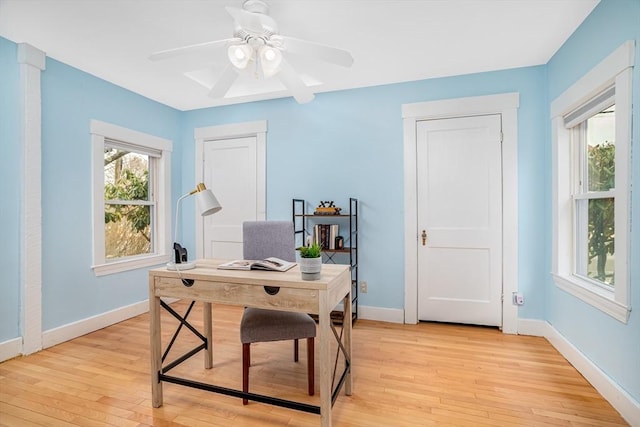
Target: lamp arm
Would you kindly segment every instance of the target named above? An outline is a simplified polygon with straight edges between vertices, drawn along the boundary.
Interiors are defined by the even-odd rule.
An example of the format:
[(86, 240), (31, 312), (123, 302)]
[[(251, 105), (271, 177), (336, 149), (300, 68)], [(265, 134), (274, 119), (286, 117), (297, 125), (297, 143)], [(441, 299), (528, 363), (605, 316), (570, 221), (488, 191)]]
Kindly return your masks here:
[(195, 268), (196, 262), (188, 262), (187, 255), (187, 250), (178, 243), (178, 229), (181, 201), (186, 198), (197, 193), (197, 204), (201, 216), (207, 216), (217, 212), (222, 209), (222, 207), (211, 191), (207, 189), (204, 183), (199, 183), (194, 190), (179, 197), (176, 203), (174, 231), (173, 235), (174, 241), (173, 246), (174, 258), (174, 262), (167, 263), (167, 269), (177, 271), (179, 276), (185, 286), (192, 286), (194, 282), (192, 279), (185, 279), (180, 275), (180, 271)]
[(178, 200), (176, 204), (175, 222), (174, 233), (174, 242), (177, 242), (178, 233), (179, 213), (180, 202), (187, 197), (188, 197), (193, 193), (189, 193), (182, 195)]

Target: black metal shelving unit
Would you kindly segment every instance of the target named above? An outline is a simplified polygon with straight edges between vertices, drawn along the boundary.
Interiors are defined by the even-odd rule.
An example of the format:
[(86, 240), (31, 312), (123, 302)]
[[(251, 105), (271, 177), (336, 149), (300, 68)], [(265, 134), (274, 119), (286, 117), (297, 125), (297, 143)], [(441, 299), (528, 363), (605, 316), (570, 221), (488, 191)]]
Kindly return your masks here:
[[(352, 292), (352, 322), (356, 321), (358, 317), (358, 200), (354, 198), (349, 198), (349, 214), (323, 215), (312, 213), (307, 213), (307, 207), (305, 199), (292, 199), (292, 217), (294, 225), (294, 234), (297, 247), (305, 245), (307, 236), (312, 236), (313, 230), (313, 224), (320, 223), (333, 223), (344, 224), (348, 221), (349, 227), (348, 236), (345, 236), (344, 245), (343, 249), (323, 249), (323, 262), (328, 263), (339, 263), (335, 258), (338, 254), (348, 254), (351, 274)], [(342, 311), (334, 311), (331, 316), (334, 323), (342, 323), (343, 315)]]

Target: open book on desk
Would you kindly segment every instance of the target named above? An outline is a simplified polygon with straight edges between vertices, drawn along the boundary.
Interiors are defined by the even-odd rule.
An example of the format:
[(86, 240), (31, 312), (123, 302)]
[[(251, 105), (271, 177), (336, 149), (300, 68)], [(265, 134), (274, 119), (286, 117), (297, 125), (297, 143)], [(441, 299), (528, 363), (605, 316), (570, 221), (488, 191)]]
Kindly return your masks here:
[(261, 270), (278, 271), (283, 272), (288, 270), (295, 266), (296, 262), (290, 262), (274, 257), (270, 257), (262, 260), (236, 260), (223, 263), (218, 266), (217, 269), (240, 270)]

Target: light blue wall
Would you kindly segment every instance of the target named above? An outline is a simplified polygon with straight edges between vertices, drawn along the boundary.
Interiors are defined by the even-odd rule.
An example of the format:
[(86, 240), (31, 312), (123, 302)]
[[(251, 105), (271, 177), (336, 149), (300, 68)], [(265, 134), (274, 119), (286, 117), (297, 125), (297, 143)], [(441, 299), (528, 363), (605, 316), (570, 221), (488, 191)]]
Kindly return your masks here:
[[(290, 219), (292, 197), (306, 198), (311, 205), (330, 198), (346, 209), (349, 196), (360, 199), (361, 280), (369, 281), (369, 293), (361, 295), (361, 305), (400, 309), (404, 306), (403, 235), (402, 104), (443, 99), (513, 92), (519, 92), (518, 128), (519, 288), (526, 296), (526, 304), (518, 310), (520, 318), (547, 320), (635, 398), (640, 401), (639, 359), (640, 351), (640, 322), (635, 311), (626, 326), (558, 290), (550, 280), (551, 168), (549, 102), (625, 40), (640, 38), (640, 3), (635, 0), (604, 0), (547, 65), (321, 94), (311, 104), (299, 105), (290, 98), (180, 113), (49, 58), (42, 78), (43, 132), (43, 330), (48, 330), (147, 299), (147, 269), (98, 278), (91, 272), (91, 193), (89, 120), (96, 119), (174, 140), (173, 200), (194, 186), (194, 128), (254, 120), (268, 120), (267, 167), (267, 218)], [(0, 165), (2, 244), (0, 250), (0, 342), (19, 336), (19, 283), (18, 254), (12, 249), (19, 246), (20, 160), (18, 113), (18, 73), (15, 44), (0, 38), (0, 136), (3, 150)], [(640, 308), (640, 236), (636, 226), (631, 239), (632, 306)], [(634, 70), (634, 153), (639, 151), (640, 66)], [(183, 223), (184, 242), (193, 254), (195, 231), (190, 223)], [(632, 223), (640, 225), (640, 197), (633, 195)], [(640, 189), (640, 155), (633, 162), (633, 186)], [(185, 215), (190, 215), (191, 205), (185, 204)]]
[(0, 150), (0, 195), (1, 199), (0, 206), (0, 343), (21, 336), (19, 323), (20, 309), (20, 271), (19, 266), (20, 224), (21, 150), (20, 146), (19, 103), (19, 66), (17, 62), (17, 49), (16, 45), (0, 37)]
[[(636, 40), (635, 67), (633, 72), (632, 177), (632, 229), (630, 246), (631, 304), (633, 308), (627, 325), (619, 322), (557, 288), (548, 275), (546, 281), (548, 297), (546, 319), (566, 338), (638, 401), (640, 401), (640, 193), (640, 116), (640, 47), (640, 2), (636, 0), (603, 0), (551, 60), (548, 65), (549, 99), (554, 99), (624, 42), (631, 39)], [(550, 220), (550, 203), (547, 203), (546, 217)]]
[[(520, 92), (518, 143), (519, 155), (520, 231), (520, 286), (528, 297), (527, 305), (522, 308), (527, 317), (541, 318), (544, 312), (544, 296), (542, 284), (546, 277), (544, 240), (540, 238), (544, 230), (544, 209), (545, 189), (540, 180), (545, 174), (545, 117), (546, 91), (544, 66), (421, 81), (321, 94), (310, 104), (299, 105), (291, 99), (284, 99), (186, 112), (183, 139), (183, 182), (190, 183), (184, 188), (193, 186), (193, 128), (254, 120), (268, 120), (267, 147), (267, 219), (291, 219), (291, 198), (305, 198), (314, 208), (320, 200), (333, 200), (346, 210), (349, 196), (360, 199), (359, 244), (360, 279), (368, 281), (368, 294), (360, 294), (360, 305), (401, 309), (404, 305), (403, 242), (403, 138), (401, 106), (406, 103), (511, 92)], [(193, 226), (185, 225), (184, 236), (194, 236)], [(186, 243), (193, 248), (193, 237)]]
[[(176, 141), (180, 116), (179, 111), (162, 105), (47, 57), (46, 69), (42, 74), (42, 152), (43, 274), (43, 330), (47, 330), (148, 299), (147, 269), (96, 278), (92, 270), (91, 156), (90, 121), (95, 119)], [(174, 150), (180, 151), (178, 144), (174, 141)]]

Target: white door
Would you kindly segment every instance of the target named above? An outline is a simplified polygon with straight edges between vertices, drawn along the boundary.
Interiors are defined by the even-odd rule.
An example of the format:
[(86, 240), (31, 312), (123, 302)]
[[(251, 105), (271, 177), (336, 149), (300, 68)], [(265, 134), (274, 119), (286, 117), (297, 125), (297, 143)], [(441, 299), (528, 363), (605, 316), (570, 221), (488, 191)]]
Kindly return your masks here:
[(418, 319), (435, 321), (502, 326), (502, 218), (501, 115), (481, 116), (419, 121), (417, 127), (418, 246)]
[(255, 136), (247, 137), (210, 141), (205, 141), (203, 148), (203, 175), (205, 185), (213, 191), (222, 206), (222, 210), (215, 214), (205, 217), (203, 229), (204, 241), (204, 258), (242, 259), (242, 222), (256, 220), (258, 214), (257, 163), (257, 140)]

